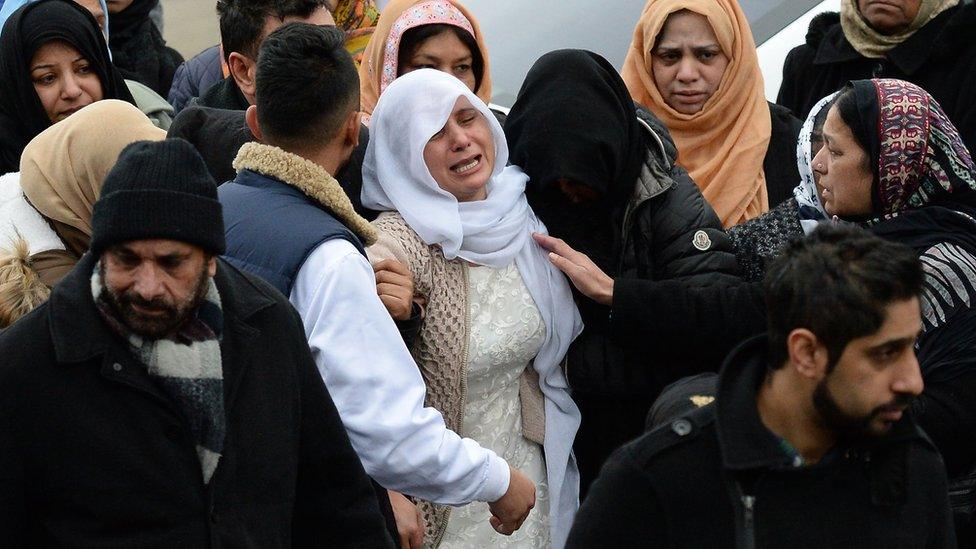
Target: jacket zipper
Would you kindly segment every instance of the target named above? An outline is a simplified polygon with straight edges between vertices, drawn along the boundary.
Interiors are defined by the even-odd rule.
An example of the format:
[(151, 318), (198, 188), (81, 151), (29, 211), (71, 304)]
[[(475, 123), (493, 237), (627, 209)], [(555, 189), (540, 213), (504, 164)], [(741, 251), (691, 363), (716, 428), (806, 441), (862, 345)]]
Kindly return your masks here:
[(743, 535), (744, 549), (755, 549), (754, 514), (755, 496), (751, 495), (742, 494), (741, 499), (744, 513), (743, 520)]

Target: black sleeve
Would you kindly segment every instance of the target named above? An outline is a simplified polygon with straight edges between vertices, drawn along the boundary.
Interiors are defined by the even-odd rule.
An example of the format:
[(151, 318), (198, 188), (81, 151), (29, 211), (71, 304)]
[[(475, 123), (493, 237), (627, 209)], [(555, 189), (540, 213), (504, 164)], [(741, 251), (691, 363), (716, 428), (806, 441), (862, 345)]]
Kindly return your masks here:
[(680, 348), (688, 360), (709, 363), (721, 362), (734, 347), (743, 341), (766, 330), (764, 294), (762, 283), (741, 281), (698, 288), (680, 280), (651, 281), (621, 279), (615, 281), (611, 320), (611, 331), (615, 339), (626, 341), (641, 341), (649, 348)]
[[(4, 547), (26, 547), (29, 542), (27, 535), (28, 525), (26, 487), (22, 450), (17, 442), (16, 427), (12, 412), (16, 406), (9, 396), (17, 394), (16, 384), (3, 375), (0, 379), (0, 390), (5, 396), (3, 406), (0, 406), (0, 539)], [(13, 337), (4, 338), (0, 337), (0, 356), (10, 357), (14, 354), (9, 347), (14, 344)]]
[(310, 352), (305, 351), (298, 366), (301, 383), (301, 440), (292, 533), (294, 547), (320, 547), (324, 545), (340, 547), (393, 547), (371, 482), (350, 442), (337, 410), (316, 368)]
[(643, 547), (656, 548), (669, 546), (669, 539), (666, 515), (645, 473), (623, 460), (620, 451), (607, 462), (596, 481), (592, 485), (574, 521), (566, 547), (572, 549), (622, 547)]
[(635, 214), (637, 218), (634, 225), (635, 253), (645, 255), (642, 262), (653, 268), (653, 272), (645, 274), (642, 278), (655, 280), (680, 279), (700, 285), (707, 285), (738, 278), (739, 270), (732, 243), (722, 225), (721, 221), (684, 168), (676, 165), (671, 172), (674, 185), (658, 197), (651, 199)]
[(393, 319), (407, 348), (411, 349), (423, 325), (423, 317), (421, 308), (414, 302), (411, 309), (411, 317), (403, 321)]
[(926, 381), (924, 391), (912, 407), (917, 421), (939, 450), (943, 457), (949, 477), (953, 478), (967, 472), (976, 464), (976, 436), (969, 436), (964, 433), (976, 433), (976, 372), (937, 382)]

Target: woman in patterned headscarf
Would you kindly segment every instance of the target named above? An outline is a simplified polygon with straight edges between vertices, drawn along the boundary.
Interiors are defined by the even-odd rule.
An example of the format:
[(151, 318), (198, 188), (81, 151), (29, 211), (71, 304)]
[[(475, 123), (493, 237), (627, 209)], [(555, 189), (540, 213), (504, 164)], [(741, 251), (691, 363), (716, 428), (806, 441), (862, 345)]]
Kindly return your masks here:
[(361, 109), (366, 123), (380, 96), (394, 79), (408, 72), (422, 68), (433, 68), (453, 75), (463, 82), (478, 98), (487, 103), (491, 100), (491, 83), (487, 49), (478, 22), (467, 9), (456, 0), (393, 0), (383, 9), (376, 27), (365, 50), (359, 72), (361, 85)]

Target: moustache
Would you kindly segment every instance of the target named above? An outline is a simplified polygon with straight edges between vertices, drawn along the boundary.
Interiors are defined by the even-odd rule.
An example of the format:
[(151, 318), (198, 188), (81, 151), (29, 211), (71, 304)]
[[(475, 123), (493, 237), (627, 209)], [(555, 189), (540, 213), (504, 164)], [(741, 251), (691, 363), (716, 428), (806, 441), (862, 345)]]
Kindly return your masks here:
[(161, 297), (154, 298), (149, 300), (145, 299), (133, 292), (128, 292), (120, 296), (119, 300), (121, 305), (131, 307), (133, 305), (143, 309), (157, 311), (172, 311), (175, 309)]
[(911, 405), (915, 398), (913, 395), (907, 394), (900, 394), (895, 396), (890, 403), (880, 406), (875, 409), (874, 415), (879, 415), (890, 412), (895, 412), (905, 410)]

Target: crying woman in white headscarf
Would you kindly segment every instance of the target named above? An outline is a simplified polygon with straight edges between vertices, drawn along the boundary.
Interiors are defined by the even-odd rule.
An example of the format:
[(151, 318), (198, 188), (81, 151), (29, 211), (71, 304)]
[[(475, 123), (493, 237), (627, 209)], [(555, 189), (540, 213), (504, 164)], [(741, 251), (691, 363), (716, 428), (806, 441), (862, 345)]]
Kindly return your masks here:
[(582, 325), (567, 281), (531, 236), (546, 231), (527, 203), (524, 192), (528, 177), (516, 166), (507, 166), (508, 150), (503, 130), (484, 102), (452, 75), (424, 68), (396, 79), (380, 98), (371, 120), (371, 136), (363, 169), (363, 204), (384, 212), (374, 223), (381, 237), (368, 251), (372, 262), (393, 258), (407, 264), (414, 277), (417, 302), (423, 303), (423, 325), (411, 348), (427, 385), (427, 404), (441, 411), (449, 428), (493, 450), (512, 467), (511, 483), (531, 483), (535, 489), (535, 507), (511, 537), (501, 537), (488, 522), (494, 510), (483, 502), (452, 509), (419, 502), (426, 522), (426, 542), (441, 547), (562, 547), (578, 505), (579, 476), (571, 446), (581, 419), (560, 364)]

